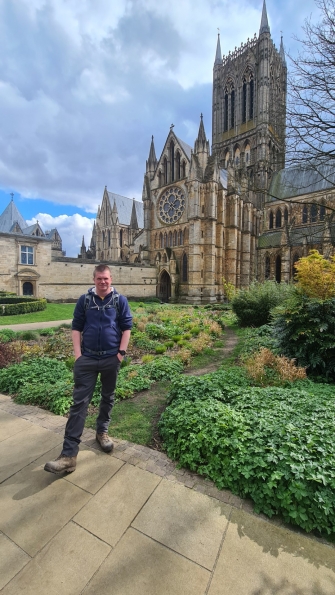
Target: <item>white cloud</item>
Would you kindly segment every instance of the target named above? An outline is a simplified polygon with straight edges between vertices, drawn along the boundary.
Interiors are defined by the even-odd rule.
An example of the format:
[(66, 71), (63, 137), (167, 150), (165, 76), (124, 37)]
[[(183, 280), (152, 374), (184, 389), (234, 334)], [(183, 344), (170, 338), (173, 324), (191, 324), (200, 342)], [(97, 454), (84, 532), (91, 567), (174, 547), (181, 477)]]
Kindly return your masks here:
[(62, 239), (62, 247), (66, 252), (66, 256), (73, 257), (77, 257), (80, 252), (80, 248), (82, 244), (83, 235), (86, 247), (87, 249), (90, 244), (94, 219), (84, 217), (79, 214), (75, 214), (71, 216), (65, 215), (60, 215), (56, 217), (43, 213), (39, 213), (34, 217), (27, 221), (28, 226), (33, 224), (38, 221), (43, 231), (49, 231), (56, 227)]

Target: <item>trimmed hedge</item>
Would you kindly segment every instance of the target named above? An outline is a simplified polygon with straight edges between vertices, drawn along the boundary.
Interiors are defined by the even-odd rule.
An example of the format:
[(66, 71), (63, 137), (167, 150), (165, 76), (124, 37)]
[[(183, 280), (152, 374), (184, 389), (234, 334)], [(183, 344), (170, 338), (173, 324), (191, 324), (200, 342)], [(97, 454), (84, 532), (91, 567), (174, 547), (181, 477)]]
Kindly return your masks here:
[(16, 298), (21, 301), (14, 303), (8, 303), (8, 301), (5, 303), (1, 303), (1, 297), (0, 300), (0, 316), (12, 315), (16, 315), (45, 310), (47, 306), (47, 301), (44, 299), (28, 298), (24, 298)]

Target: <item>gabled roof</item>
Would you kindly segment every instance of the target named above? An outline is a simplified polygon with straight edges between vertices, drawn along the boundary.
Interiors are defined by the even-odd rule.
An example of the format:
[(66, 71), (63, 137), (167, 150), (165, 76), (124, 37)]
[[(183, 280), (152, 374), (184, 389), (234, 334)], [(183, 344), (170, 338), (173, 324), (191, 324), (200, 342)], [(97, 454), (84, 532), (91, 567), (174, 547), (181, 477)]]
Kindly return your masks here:
[(137, 218), (139, 228), (143, 228), (144, 226), (143, 203), (111, 192), (107, 191), (110, 204), (112, 210), (115, 202), (118, 215), (119, 223), (122, 225), (130, 225), (133, 206), (134, 202)]
[(26, 222), (18, 210), (13, 200), (12, 199), (8, 205), (0, 216), (0, 232), (10, 233), (15, 223), (18, 223), (22, 231), (28, 227)]

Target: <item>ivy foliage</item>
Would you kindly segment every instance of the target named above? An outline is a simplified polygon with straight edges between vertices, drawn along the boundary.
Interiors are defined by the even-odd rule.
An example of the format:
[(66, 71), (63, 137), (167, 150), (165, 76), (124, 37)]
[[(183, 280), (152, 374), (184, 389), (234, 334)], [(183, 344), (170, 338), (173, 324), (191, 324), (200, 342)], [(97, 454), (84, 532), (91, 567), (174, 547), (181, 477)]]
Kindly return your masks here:
[(317, 530), (321, 533), (335, 534), (335, 443), (333, 438), (335, 418), (335, 387), (317, 384), (307, 380), (293, 383), (291, 388), (269, 387), (265, 388), (253, 387), (245, 388), (238, 374), (236, 385), (215, 394), (215, 390), (203, 391), (204, 387), (193, 378), (185, 379), (182, 385), (178, 379), (172, 386), (173, 400), (161, 417), (160, 429), (168, 456), (179, 461), (180, 466), (185, 466), (212, 479), (219, 489), (228, 488), (241, 497), (249, 497), (254, 501), (256, 513), (262, 512), (269, 516), (281, 514), (285, 521), (299, 526), (307, 531)]

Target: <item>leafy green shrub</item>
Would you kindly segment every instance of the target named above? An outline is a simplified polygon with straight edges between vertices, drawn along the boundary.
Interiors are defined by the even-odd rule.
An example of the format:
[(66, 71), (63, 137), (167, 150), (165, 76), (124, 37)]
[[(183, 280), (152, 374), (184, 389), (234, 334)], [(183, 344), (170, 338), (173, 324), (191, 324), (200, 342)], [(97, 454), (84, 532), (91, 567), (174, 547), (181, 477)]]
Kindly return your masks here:
[(72, 398), (73, 381), (71, 372), (67, 368), (63, 362), (48, 358), (39, 358), (28, 361), (25, 361), (0, 370), (0, 391), (14, 395), (17, 402), (38, 405), (58, 414), (63, 414), (67, 412), (70, 406)]
[(165, 353), (166, 349), (166, 346), (164, 345), (157, 345), (155, 349), (155, 351), (157, 354), (161, 354)]
[(35, 331), (31, 330), (26, 330), (24, 331), (20, 331), (16, 333), (17, 338), (18, 338), (23, 341), (38, 341), (39, 337), (39, 333)]
[(152, 323), (148, 323), (146, 326), (145, 331), (148, 336), (150, 339), (154, 339), (165, 338), (166, 334), (165, 327), (162, 325)]
[(190, 328), (190, 334), (194, 336), (196, 336), (200, 334), (201, 329), (197, 326)]
[(172, 338), (172, 340), (176, 343), (178, 343), (181, 339), (182, 341), (182, 336), (180, 335), (174, 335)]
[(299, 366), (306, 367), (309, 375), (320, 375), (326, 378), (335, 379), (335, 297), (324, 301), (308, 297), (297, 292), (288, 303), (275, 312), (273, 326), (279, 350), (288, 357), (296, 359)]
[(221, 368), (215, 372), (199, 376), (180, 376), (173, 378), (167, 398), (168, 402), (178, 399), (187, 400), (193, 400), (211, 397), (222, 399), (227, 395), (235, 395), (238, 387), (248, 387), (250, 383), (244, 369), (237, 367), (232, 367), (228, 369)]
[(46, 336), (46, 337), (54, 335), (57, 329), (52, 327), (50, 328), (46, 328), (39, 331), (39, 334), (42, 336)]
[(163, 344), (165, 345), (167, 349), (170, 349), (174, 347), (174, 341), (168, 341)]
[(243, 338), (240, 342), (241, 347), (239, 353), (241, 358), (243, 359), (247, 356), (251, 355), (256, 352), (265, 347), (275, 353), (278, 348), (278, 346), (273, 326), (270, 324), (268, 325), (263, 325), (259, 327), (255, 328), (247, 328), (243, 330)]
[(291, 286), (284, 283), (279, 284), (273, 281), (266, 281), (262, 283), (255, 282), (247, 289), (242, 290), (233, 298), (231, 303), (233, 312), (237, 315), (238, 323), (242, 326), (251, 326), (258, 327), (269, 323), (271, 310), (275, 307), (284, 302), (291, 294), (293, 290)]
[(335, 418), (335, 387), (314, 384), (309, 381), (299, 381), (289, 389), (279, 388), (238, 388), (221, 396), (224, 402), (206, 395), (197, 399), (189, 390), (188, 398), (176, 398), (161, 416), (160, 429), (168, 456), (179, 461), (180, 465), (211, 478), (219, 488), (228, 488), (240, 496), (253, 498), (256, 512), (262, 512), (270, 516), (281, 514), (285, 521), (299, 526), (308, 531), (317, 530), (321, 533), (335, 534), (335, 443), (333, 437)]
[(16, 336), (16, 334), (13, 330), (9, 329), (1, 329), (0, 332), (0, 342), (3, 343), (7, 343), (13, 341)]
[(133, 343), (140, 349), (142, 349), (146, 351), (155, 351), (155, 349), (157, 345), (157, 341), (154, 341), (148, 338), (146, 334), (144, 332), (136, 331), (132, 336)]
[(181, 374), (183, 370), (183, 366), (181, 362), (176, 359), (172, 359), (171, 357), (163, 356), (162, 357), (156, 358), (152, 361), (143, 366), (141, 370), (142, 374), (147, 374), (149, 378), (156, 381), (164, 379), (170, 380), (177, 375)]

